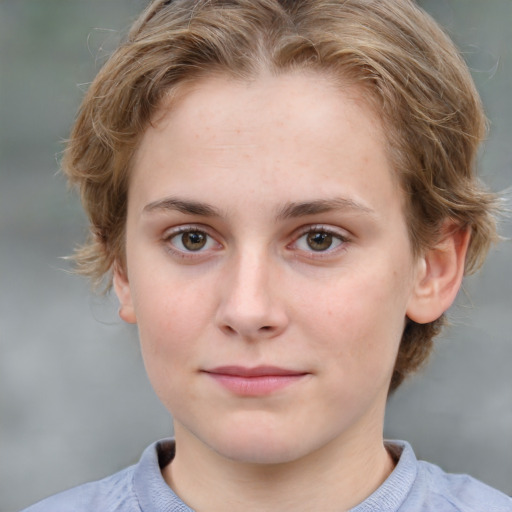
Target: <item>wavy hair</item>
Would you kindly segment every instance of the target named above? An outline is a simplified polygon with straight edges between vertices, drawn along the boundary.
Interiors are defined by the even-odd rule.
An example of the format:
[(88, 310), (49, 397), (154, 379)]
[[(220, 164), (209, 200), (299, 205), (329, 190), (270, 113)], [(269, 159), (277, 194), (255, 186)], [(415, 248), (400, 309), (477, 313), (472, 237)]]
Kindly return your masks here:
[[(436, 242), (442, 222), (449, 218), (462, 228), (470, 230), (471, 236), (466, 262), (466, 273), (473, 272), (481, 265), (492, 242), (497, 239), (494, 213), (498, 198), (481, 185), (474, 170), (477, 150), (486, 133), (486, 122), (479, 97), (467, 67), (454, 45), (433, 19), (410, 0), (182, 0), (166, 1), (158, 0), (150, 4), (133, 26), (125, 40), (101, 69), (85, 96), (63, 157), (62, 166), (70, 181), (79, 188), (83, 204), (90, 221), (90, 238), (75, 254), (78, 271), (110, 288), (113, 264), (124, 265), (124, 236), (131, 160), (141, 138), (164, 100), (201, 77), (220, 72), (242, 80), (255, 79), (263, 70), (277, 75), (296, 70), (306, 70), (325, 74), (335, 80), (364, 88), (366, 101), (379, 116), (385, 128), (390, 162), (404, 193), (406, 218), (413, 252), (418, 255)], [(445, 316), (431, 323), (419, 324), (409, 321), (404, 330), (390, 389), (394, 390), (408, 374), (416, 370), (427, 359)]]

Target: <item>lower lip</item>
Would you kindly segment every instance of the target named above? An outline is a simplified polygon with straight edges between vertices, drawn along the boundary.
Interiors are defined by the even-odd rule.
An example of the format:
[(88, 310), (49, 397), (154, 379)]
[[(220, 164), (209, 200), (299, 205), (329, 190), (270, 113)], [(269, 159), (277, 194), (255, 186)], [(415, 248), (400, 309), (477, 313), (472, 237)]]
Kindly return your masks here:
[(242, 396), (264, 396), (280, 390), (293, 384), (303, 379), (307, 374), (279, 375), (269, 375), (249, 377), (223, 374), (209, 373), (207, 374), (225, 388), (235, 394)]

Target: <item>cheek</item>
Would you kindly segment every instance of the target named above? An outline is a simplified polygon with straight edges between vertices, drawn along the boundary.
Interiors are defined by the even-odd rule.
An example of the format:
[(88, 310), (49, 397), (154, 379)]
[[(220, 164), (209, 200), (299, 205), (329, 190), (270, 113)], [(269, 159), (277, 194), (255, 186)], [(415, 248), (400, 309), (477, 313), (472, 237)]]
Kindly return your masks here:
[(202, 303), (202, 307), (198, 307), (197, 295), (167, 293), (163, 290), (163, 293), (153, 292), (151, 300), (142, 301), (136, 308), (141, 341), (145, 345), (154, 345), (154, 349), (162, 351), (170, 350), (174, 347), (184, 346), (184, 341), (190, 341), (201, 326), (207, 310), (207, 305)]
[[(156, 394), (164, 405), (169, 411), (178, 410), (186, 404), (182, 403), (186, 394), (182, 391), (187, 388), (187, 383), (183, 378), (193, 370), (191, 363), (195, 360), (192, 356), (195, 345), (196, 332), (193, 327), (198, 325), (195, 318), (186, 315), (183, 302), (166, 300), (164, 304), (155, 302), (155, 309), (146, 309), (139, 313), (139, 337), (142, 357), (148, 378)], [(179, 310), (175, 308), (181, 306)]]
[(300, 307), (308, 324), (309, 335), (311, 339), (318, 338), (324, 340), (315, 347), (319, 359), (329, 360), (334, 364), (343, 364), (346, 372), (355, 374), (365, 367), (370, 374), (381, 372), (387, 373), (392, 369), (403, 331), (407, 300), (407, 286), (404, 277), (391, 270), (389, 266), (372, 269), (367, 266), (345, 278), (341, 278), (331, 286), (328, 293), (323, 289), (311, 294), (307, 304), (303, 302)]
[(173, 281), (173, 286), (168, 285), (161, 279), (156, 284), (136, 288), (135, 303), (142, 354), (148, 375), (158, 394), (158, 387), (162, 386), (161, 380), (168, 381), (169, 385), (179, 378), (180, 370), (184, 370), (191, 365), (193, 351), (197, 349), (197, 345), (207, 324), (207, 319), (211, 316), (209, 303), (203, 298), (198, 308), (198, 297), (206, 297), (210, 294), (205, 294), (192, 285), (183, 283), (179, 285), (177, 281)]
[[(166, 257), (159, 255), (159, 259), (155, 261), (147, 261), (144, 270), (131, 281), (136, 315), (141, 332), (149, 332), (151, 340), (172, 342), (176, 338), (181, 338), (197, 326), (203, 323), (203, 317), (209, 313), (212, 307), (213, 297), (212, 292), (215, 286), (214, 276), (205, 277), (193, 272), (194, 268), (180, 269), (166, 261)], [(155, 270), (149, 271), (152, 266)]]

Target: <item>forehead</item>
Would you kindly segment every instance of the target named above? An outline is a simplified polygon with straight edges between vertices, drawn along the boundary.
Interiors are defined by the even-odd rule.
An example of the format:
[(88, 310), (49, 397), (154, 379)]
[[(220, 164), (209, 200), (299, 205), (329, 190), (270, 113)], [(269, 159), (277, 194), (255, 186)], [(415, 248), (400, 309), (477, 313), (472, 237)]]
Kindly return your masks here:
[[(358, 116), (356, 112), (364, 112), (365, 117), (372, 117), (372, 135), (378, 137), (383, 135), (380, 118), (375, 108), (369, 91), (364, 88), (327, 73), (307, 69), (285, 72), (275, 75), (265, 71), (260, 75), (250, 79), (243, 79), (220, 73), (200, 77), (190, 82), (180, 84), (165, 97), (153, 117), (152, 128), (164, 127), (168, 122), (195, 124), (198, 118), (202, 118), (207, 123), (224, 119), (232, 120), (234, 114), (239, 114), (238, 122), (245, 118), (246, 123), (256, 128), (259, 123), (276, 123), (283, 124), (293, 116), (296, 126), (302, 124), (305, 128), (321, 119), (334, 115), (341, 116), (349, 123), (356, 124)], [(324, 97), (328, 97), (329, 101), (320, 101)], [(211, 114), (215, 114), (215, 119), (211, 118)], [(333, 110), (333, 103), (338, 104)]]
[[(154, 178), (158, 173), (174, 190), (189, 184), (201, 183), (204, 187), (213, 186), (221, 179), (240, 179), (244, 194), (258, 186), (268, 186), (269, 193), (285, 182), (294, 186), (281, 188), (281, 192), (288, 190), (288, 195), (310, 193), (318, 197), (331, 196), (332, 184), (342, 178), (349, 183), (358, 177), (371, 180), (373, 174), (383, 169), (393, 181), (395, 177), (388, 164), (386, 139), (380, 120), (363, 98), (364, 91), (351, 87), (343, 87), (319, 73), (296, 72), (279, 76), (263, 75), (252, 81), (237, 81), (224, 76), (215, 76), (199, 80), (163, 103), (152, 124), (144, 134), (135, 156), (132, 178), (140, 188), (150, 173)], [(365, 195), (372, 195), (370, 187)], [(289, 197), (293, 201), (303, 198)]]

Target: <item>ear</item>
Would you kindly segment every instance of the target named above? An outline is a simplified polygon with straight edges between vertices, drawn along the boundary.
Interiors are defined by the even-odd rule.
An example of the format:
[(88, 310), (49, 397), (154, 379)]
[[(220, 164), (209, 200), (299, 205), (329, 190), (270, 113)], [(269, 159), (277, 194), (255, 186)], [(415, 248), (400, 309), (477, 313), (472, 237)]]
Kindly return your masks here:
[(114, 266), (113, 275), (113, 283), (114, 289), (120, 303), (119, 314), (121, 319), (128, 323), (136, 324), (136, 317), (133, 305), (132, 296), (130, 286), (126, 272), (117, 262)]
[(465, 259), (470, 238), (470, 229), (460, 227), (452, 221), (448, 220), (443, 223), (441, 237), (434, 247), (428, 249), (418, 262), (418, 266), (414, 289), (407, 308), (407, 317), (417, 323), (424, 324), (438, 319), (451, 305), (455, 299), (463, 278), (464, 272)]

